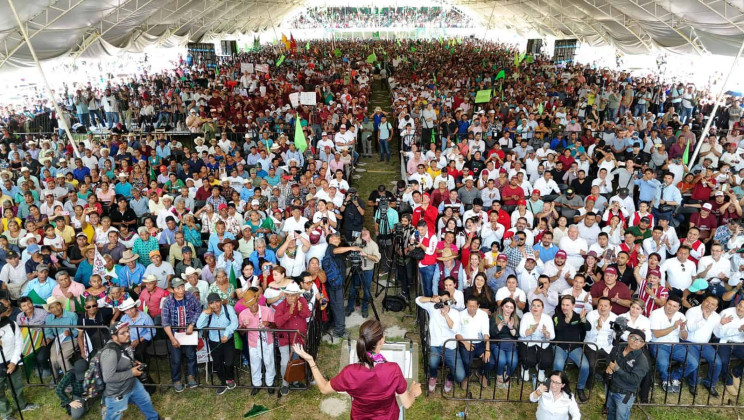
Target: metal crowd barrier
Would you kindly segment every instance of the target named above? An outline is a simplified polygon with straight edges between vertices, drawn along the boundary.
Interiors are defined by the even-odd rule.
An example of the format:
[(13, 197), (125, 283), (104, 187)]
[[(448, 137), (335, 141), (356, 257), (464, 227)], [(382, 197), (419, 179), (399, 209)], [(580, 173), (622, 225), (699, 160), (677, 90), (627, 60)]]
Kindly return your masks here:
[[(242, 349), (235, 349), (234, 360), (234, 379), (238, 388), (277, 389), (281, 384), (281, 356), (278, 344), (278, 334), (299, 334), (305, 343), (306, 351), (316, 357), (320, 343), (322, 327), (318, 316), (314, 315), (308, 326), (307, 335), (293, 329), (278, 329), (240, 328), (236, 330), (242, 342)], [(44, 387), (54, 387), (62, 376), (56, 369), (51, 369), (51, 377), (44, 375), (44, 370), (51, 368), (53, 352), (60, 352), (59, 347), (54, 338), (46, 346), (47, 335), (45, 330), (53, 330), (56, 336), (67, 334), (73, 337), (76, 329), (80, 335), (92, 330), (101, 330), (104, 344), (109, 338), (108, 325), (98, 326), (75, 325), (71, 326), (19, 325), (20, 331), (28, 330), (23, 342), (31, 350), (23, 355), (24, 364), (34, 364), (31, 368), (24, 366), (27, 386)], [(147, 370), (150, 381), (144, 385), (162, 388), (172, 387), (170, 376), (171, 353), (169, 347), (169, 339), (165, 333), (163, 326), (137, 326), (131, 325), (129, 330), (136, 329), (138, 333), (152, 330), (152, 339), (139, 345), (135, 352), (135, 358), (147, 364)], [(253, 387), (251, 380), (251, 374), (248, 333), (258, 333), (258, 344), (261, 348), (261, 355), (268, 340), (262, 339), (262, 334), (270, 334), (273, 340), (275, 376), (274, 386)], [(203, 333), (213, 330), (221, 330), (225, 328), (205, 328), (193, 330), (200, 340), (197, 346), (197, 381), (200, 387), (218, 387), (222, 386), (215, 378), (216, 372), (212, 362), (208, 339), (203, 338)], [(62, 374), (73, 368), (74, 361), (82, 357), (78, 341), (75, 336), (72, 340), (72, 352), (70, 356), (61, 358), (61, 368)], [(305, 378), (301, 383), (292, 385), (292, 390), (307, 390), (313, 377), (307, 365)], [(186, 371), (182, 357), (182, 375), (186, 378)], [(261, 370), (265, 372), (262, 361), (260, 362)], [(139, 346), (144, 346), (144, 350), (139, 350)], [(261, 383), (265, 382), (264, 376)]]
[[(636, 393), (635, 405), (655, 407), (716, 408), (737, 408), (744, 404), (744, 397), (741, 384), (726, 386), (726, 379), (735, 371), (741, 379), (744, 357), (733, 359), (734, 348), (744, 353), (744, 343), (710, 343), (704, 344), (684, 342), (676, 343), (645, 343), (644, 352), (649, 360), (649, 376), (648, 400), (641, 392)], [(509, 373), (507, 381), (503, 387), (496, 386), (496, 368), (500, 354), (491, 351), (490, 358), (497, 358), (490, 370), (480, 357), (468, 356), (470, 360), (464, 368), (467, 373), (464, 389), (453, 379), (451, 391), (444, 392), (445, 377), (450, 374), (455, 375), (442, 356), (439, 368), (437, 390), (443, 398), (460, 401), (476, 401), (530, 403), (529, 395), (539, 384), (536, 379), (537, 365), (530, 370), (530, 381), (524, 381), (521, 374), (524, 360), (522, 347), (530, 343), (544, 344), (544, 341), (530, 340), (502, 340), (448, 339), (444, 344), (457, 342), (454, 365), (464, 361), (461, 353), (464, 349), (463, 342), (487, 342), (490, 348), (507, 342), (516, 344), (513, 356), (517, 358), (517, 367)], [(697, 365), (694, 370), (697, 377), (696, 394), (691, 394), (688, 389), (688, 378), (681, 378), (681, 391), (677, 394), (661, 388), (661, 378), (656, 358), (650, 355), (654, 346), (669, 346), (670, 355), (676, 348), (684, 347), (684, 359), (672, 360), (668, 365), (667, 374), (670, 379), (674, 370), (683, 369), (689, 363), (691, 367)], [(590, 372), (585, 390), (590, 401), (605, 399), (608, 383), (604, 370), (610, 361), (607, 354), (599, 353), (592, 363), (590, 358)], [(428, 384), (431, 349), (428, 339), (428, 313), (419, 307), (419, 329), (422, 340), (422, 353), (425, 366), (425, 378), (424, 385)], [(550, 341), (550, 345), (541, 356), (550, 358), (551, 368), (545, 369), (546, 381), (552, 370), (555, 344), (570, 344), (582, 348), (582, 364), (588, 348), (596, 348), (595, 344), (582, 342)], [(721, 364), (721, 371), (715, 387), (719, 395), (714, 398), (703, 385), (711, 365)], [(575, 393), (577, 385), (578, 367), (568, 356), (563, 368), (570, 377), (571, 391)], [(710, 361), (698, 356), (703, 352), (692, 347), (710, 346), (716, 351)], [(732, 354), (728, 362), (721, 357), (720, 351), (728, 346)], [(486, 373), (489, 384), (485, 387), (477, 378)], [(603, 388), (592, 386), (598, 383), (603, 384)]]

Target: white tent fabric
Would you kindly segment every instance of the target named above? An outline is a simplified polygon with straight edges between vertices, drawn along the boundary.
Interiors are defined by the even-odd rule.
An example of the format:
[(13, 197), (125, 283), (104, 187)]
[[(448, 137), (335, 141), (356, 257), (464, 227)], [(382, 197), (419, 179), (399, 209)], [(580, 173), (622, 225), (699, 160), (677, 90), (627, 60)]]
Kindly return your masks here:
[[(124, 51), (141, 51), (149, 45), (181, 45), (186, 42), (218, 38), (220, 34), (249, 34), (279, 23), (287, 13), (303, 5), (303, 1), (213, 0), (12, 0), (28, 32), (39, 59), (45, 60), (66, 55), (80, 56), (117, 55)], [(507, 28), (526, 34), (533, 33), (560, 38), (574, 38), (591, 45), (609, 44), (628, 54), (647, 53), (660, 48), (680, 53), (735, 55), (744, 37), (744, 0), (453, 0), (453, 4), (469, 9), (486, 27)], [(24, 67), (33, 65), (32, 57), (7, 3), (0, 4), (0, 67)]]

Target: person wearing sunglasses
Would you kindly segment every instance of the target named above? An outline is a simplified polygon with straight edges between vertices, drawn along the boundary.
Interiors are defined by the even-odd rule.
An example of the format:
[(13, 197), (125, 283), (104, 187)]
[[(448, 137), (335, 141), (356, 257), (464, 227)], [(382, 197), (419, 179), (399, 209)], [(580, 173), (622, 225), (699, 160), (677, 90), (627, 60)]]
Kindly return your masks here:
[(99, 310), (98, 299), (96, 296), (88, 296), (85, 300), (84, 305), (85, 313), (78, 315), (78, 325), (92, 328), (82, 328), (78, 329), (77, 344), (80, 354), (83, 359), (87, 360), (89, 356), (101, 349), (109, 339), (108, 331), (104, 328), (95, 328), (102, 326), (109, 325), (112, 318), (112, 312), (110, 308), (104, 308), (107, 310)]

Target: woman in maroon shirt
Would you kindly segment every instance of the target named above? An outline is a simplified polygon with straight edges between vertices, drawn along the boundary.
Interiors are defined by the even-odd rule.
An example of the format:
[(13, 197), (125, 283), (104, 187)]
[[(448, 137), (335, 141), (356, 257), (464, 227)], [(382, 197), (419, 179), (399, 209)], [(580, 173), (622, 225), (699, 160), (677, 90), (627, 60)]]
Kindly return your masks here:
[(421, 385), (414, 381), (409, 387), (398, 363), (388, 363), (380, 352), (385, 342), (384, 329), (378, 320), (368, 320), (361, 325), (356, 347), (358, 363), (348, 365), (336, 376), (329, 381), (321, 373), (312, 356), (305, 352), (299, 344), (294, 346), (295, 353), (307, 361), (317, 385), (323, 394), (335, 392), (346, 392), (353, 397), (350, 419), (355, 420), (394, 420), (399, 418), (398, 400), (405, 409), (410, 408), (421, 393)]

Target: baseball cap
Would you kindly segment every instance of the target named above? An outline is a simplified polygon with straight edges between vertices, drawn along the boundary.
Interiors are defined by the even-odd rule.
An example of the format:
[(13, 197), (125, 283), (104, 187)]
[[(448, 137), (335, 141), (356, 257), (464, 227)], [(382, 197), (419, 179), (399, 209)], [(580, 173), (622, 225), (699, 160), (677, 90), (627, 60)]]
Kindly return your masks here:
[(711, 211), (713, 207), (712, 206), (710, 203), (706, 203), (702, 205), (702, 209), (706, 210)]
[(699, 292), (700, 291), (705, 290), (709, 287), (707, 280), (702, 278), (697, 278), (689, 288), (689, 291), (693, 293)]
[(214, 292), (211, 292), (207, 297), (207, 302), (209, 303), (218, 302), (222, 300), (218, 294)]
[(110, 326), (110, 334), (113, 335), (118, 334), (119, 330), (129, 327), (129, 322), (128, 322), (119, 321), (114, 324)]
[(629, 334), (629, 336), (634, 335), (638, 336), (640, 338), (645, 342), (647, 338), (644, 331), (634, 328), (628, 328), (627, 330)]
[(640, 222), (650, 223), (650, 219), (647, 217), (642, 217), (640, 220)]
[(714, 196), (718, 197), (719, 196), (724, 196), (724, 195), (723, 191), (716, 191), (714, 195)]
[(656, 269), (650, 269), (652, 270), (648, 270), (647, 277), (651, 275), (653, 275), (657, 277), (661, 278), (661, 274), (660, 270)]
[(561, 250), (560, 250), (555, 254), (555, 258), (567, 258), (567, 253), (565, 251)]
[(605, 269), (605, 274), (613, 274), (617, 275), (617, 270), (613, 267), (609, 267)]
[(566, 195), (573, 195), (574, 193), (573, 189), (570, 189), (570, 188), (566, 190)]

